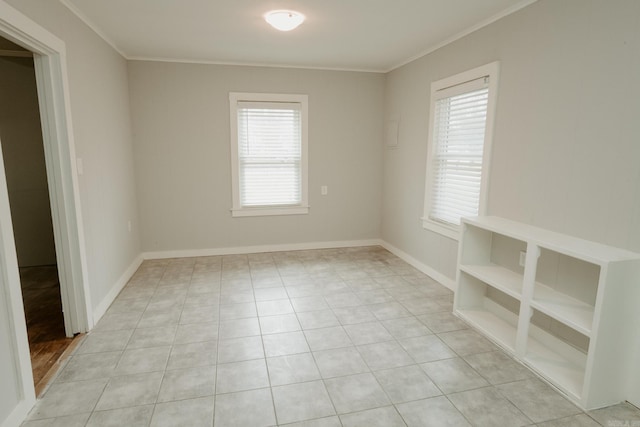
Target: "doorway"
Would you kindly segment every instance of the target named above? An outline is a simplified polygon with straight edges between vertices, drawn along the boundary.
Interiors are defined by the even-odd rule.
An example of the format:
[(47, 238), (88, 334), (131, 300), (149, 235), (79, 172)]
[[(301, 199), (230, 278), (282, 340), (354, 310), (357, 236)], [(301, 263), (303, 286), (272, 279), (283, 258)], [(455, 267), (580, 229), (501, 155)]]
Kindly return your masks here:
[[(78, 179), (75, 169), (75, 149), (71, 121), (65, 43), (54, 35), (5, 2), (0, 1), (0, 36), (33, 53), (34, 65), (52, 219), (65, 332), (67, 336), (88, 331), (94, 324), (91, 300), (87, 283), (87, 268)], [(0, 401), (0, 422), (7, 425), (19, 425), (25, 418), (35, 403), (36, 398), (16, 249), (3, 160), (0, 160), (0, 361), (0, 377), (3, 385), (0, 389), (3, 397)]]
[(0, 105), (0, 140), (19, 270), (21, 292), (23, 301), (34, 384), (37, 396), (44, 387), (51, 371), (74, 340), (73, 334), (66, 334), (62, 305), (61, 291), (54, 237), (48, 181), (46, 167), (33, 54), (22, 47), (0, 36), (0, 99), (4, 100)]

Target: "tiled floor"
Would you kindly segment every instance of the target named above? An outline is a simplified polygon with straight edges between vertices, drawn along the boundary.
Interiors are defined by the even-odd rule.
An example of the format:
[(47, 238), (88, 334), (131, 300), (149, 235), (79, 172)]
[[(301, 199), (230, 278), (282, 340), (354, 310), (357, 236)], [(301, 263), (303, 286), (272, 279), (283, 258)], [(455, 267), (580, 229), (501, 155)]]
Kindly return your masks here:
[(146, 261), (38, 402), (24, 426), (180, 426), (255, 427), (280, 425), (303, 426), (526, 426), (640, 426), (640, 412), (628, 403), (585, 414), (451, 314), (452, 293), (380, 247), (370, 247), (278, 253)]

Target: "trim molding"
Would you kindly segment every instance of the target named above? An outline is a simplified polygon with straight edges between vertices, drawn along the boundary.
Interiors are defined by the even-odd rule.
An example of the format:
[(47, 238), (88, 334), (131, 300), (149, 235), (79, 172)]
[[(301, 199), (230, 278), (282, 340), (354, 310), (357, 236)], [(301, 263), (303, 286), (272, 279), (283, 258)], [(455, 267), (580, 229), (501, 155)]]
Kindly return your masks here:
[(115, 300), (121, 290), (125, 287), (129, 280), (141, 265), (144, 259), (142, 254), (138, 254), (128, 268), (123, 273), (100, 303), (93, 309), (93, 323), (91, 327), (95, 326)]
[(342, 72), (354, 72), (380, 74), (384, 74), (388, 72), (383, 69), (370, 69), (360, 68), (338, 67), (330, 67), (314, 66), (298, 64), (279, 64), (256, 62), (244, 62), (205, 60), (188, 59), (180, 58), (152, 57), (133, 55), (125, 58), (131, 61), (136, 61), (159, 62), (185, 64), (208, 65), (231, 66), (257, 67), (266, 68), (298, 69), (307, 70), (331, 71)]
[[(64, 315), (65, 333), (70, 336), (73, 332), (85, 332), (91, 319), (90, 292), (87, 280), (86, 256), (77, 174), (70, 164), (75, 155), (68, 80), (65, 43), (47, 30), (5, 2), (0, 0), (0, 33), (34, 53), (34, 69), (37, 86), (50, 199), (58, 268), (61, 280), (61, 296)], [(0, 258), (0, 281), (6, 292), (7, 298), (8, 333), (9, 347), (2, 350), (3, 354), (12, 354), (13, 366), (16, 377), (15, 389), (9, 385), (5, 386), (7, 393), (12, 393), (16, 400), (6, 411), (11, 411), (6, 419), (2, 420), (2, 426), (17, 425), (26, 417), (36, 401), (29, 348), (13, 233), (8, 203), (1, 203), (0, 245), (2, 250)], [(0, 197), (7, 201), (4, 167), (0, 167), (0, 186), (4, 189)]]
[(497, 21), (502, 18), (512, 14), (538, 1), (539, 0), (523, 0), (508, 8), (507, 8), (492, 16), (470, 27), (469, 27), (437, 44), (436, 44), (398, 64), (384, 71), (384, 73), (388, 73), (397, 69), (429, 54), (460, 39)]
[[(315, 242), (287, 244), (217, 248), (186, 250), (143, 252), (140, 258), (145, 260), (174, 258), (228, 255), (273, 252), (338, 248), (372, 246), (380, 246), (386, 249), (390, 252), (453, 291), (455, 290), (455, 280), (448, 277), (387, 242), (381, 239), (367, 239), (365, 240), (341, 241)], [(130, 276), (135, 272), (134, 268)], [(135, 268), (139, 267), (139, 263)], [(117, 295), (117, 291), (113, 298)], [(96, 308), (96, 312), (100, 309)]]
[(268, 245), (246, 246), (240, 247), (218, 248), (167, 251), (143, 252), (141, 257), (145, 260), (154, 259), (161, 259), (185, 257), (190, 257), (213, 256), (257, 253), (289, 251), (353, 247), (374, 246), (384, 246), (380, 239), (366, 239), (364, 240), (316, 242)]
[(15, 406), (13, 410), (6, 419), (2, 422), (1, 427), (19, 427), (24, 421), (35, 404), (36, 400), (35, 397), (23, 400), (22, 400)]
[(128, 60), (128, 56), (119, 48), (113, 40), (109, 37), (89, 18), (78, 8), (69, 0), (59, 0), (65, 6), (96, 34), (111, 47), (124, 58)]
[(69, 0), (59, 0), (65, 6), (93, 31), (123, 57), (127, 60), (161, 62), (239, 66), (285, 68), (317, 70), (374, 73), (386, 74), (435, 51), (503, 18), (538, 1), (539, 0), (523, 0), (476, 24), (471, 26), (448, 38), (426, 49), (387, 69), (366, 69), (343, 67), (330, 67), (308, 66), (291, 64), (247, 63), (230, 61), (198, 60), (182, 58), (148, 57), (137, 55), (128, 55), (97, 25)]
[(446, 287), (455, 292), (456, 286), (455, 280), (454, 280), (439, 272), (433, 268), (423, 263), (410, 255), (387, 242), (383, 240), (381, 242), (381, 246), (422, 272)]

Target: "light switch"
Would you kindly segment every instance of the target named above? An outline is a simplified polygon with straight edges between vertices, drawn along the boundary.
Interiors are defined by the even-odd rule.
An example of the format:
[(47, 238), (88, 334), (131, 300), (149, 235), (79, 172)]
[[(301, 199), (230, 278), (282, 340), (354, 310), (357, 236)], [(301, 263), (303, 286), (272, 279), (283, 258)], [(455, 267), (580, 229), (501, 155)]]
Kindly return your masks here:
[(325, 197), (328, 193), (328, 188), (325, 184), (325, 186), (321, 186), (321, 195), (325, 195)]

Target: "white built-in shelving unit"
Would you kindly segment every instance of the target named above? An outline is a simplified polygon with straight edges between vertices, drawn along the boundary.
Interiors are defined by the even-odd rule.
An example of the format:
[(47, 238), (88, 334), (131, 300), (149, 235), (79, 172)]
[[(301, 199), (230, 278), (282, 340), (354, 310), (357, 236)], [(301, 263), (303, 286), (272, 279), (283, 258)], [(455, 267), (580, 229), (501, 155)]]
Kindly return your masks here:
[(559, 389), (583, 409), (600, 408), (626, 400), (630, 389), (630, 372), (638, 361), (634, 360), (636, 347), (640, 341), (640, 254), (584, 240), (496, 217), (463, 218), (458, 260), (457, 283), (454, 306), (454, 313), (485, 335)]

